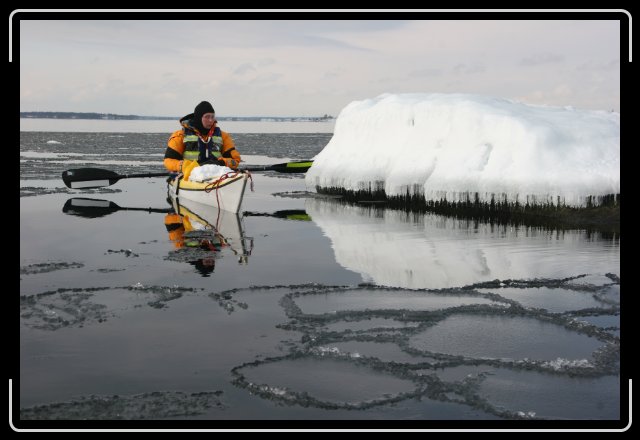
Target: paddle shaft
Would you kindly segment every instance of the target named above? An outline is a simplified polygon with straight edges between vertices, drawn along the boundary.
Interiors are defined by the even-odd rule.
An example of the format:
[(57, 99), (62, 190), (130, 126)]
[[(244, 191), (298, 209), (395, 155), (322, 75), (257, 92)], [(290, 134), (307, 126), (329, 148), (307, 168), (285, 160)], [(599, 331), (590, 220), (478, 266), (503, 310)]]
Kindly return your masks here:
[(271, 217), (283, 219), (288, 220), (297, 220), (308, 221), (312, 218), (307, 214), (305, 210), (280, 210), (272, 213), (244, 211), (242, 216), (252, 216)]
[(141, 174), (137, 174), (119, 175), (119, 179), (129, 178), (133, 178), (154, 177), (166, 177), (177, 174), (175, 173), (163, 172), (165, 173), (155, 173)]
[(242, 171), (248, 171), (252, 172), (259, 171), (274, 171), (282, 173), (305, 173), (312, 165), (314, 161), (308, 160), (302, 161), (295, 161), (283, 163), (268, 165), (253, 165), (241, 166), (239, 169)]
[(142, 211), (150, 213), (169, 213), (173, 212), (173, 209), (169, 208), (148, 208), (126, 207), (119, 207), (118, 205), (117, 210), (130, 211)]
[[(67, 187), (74, 189), (84, 189), (109, 186), (114, 184), (121, 179), (132, 178), (165, 177), (178, 175), (175, 173), (164, 172), (160, 173), (126, 174), (118, 174), (112, 171), (96, 168), (80, 168), (64, 171), (62, 174), (63, 181)], [(277, 164), (267, 165), (250, 165), (239, 168), (239, 171), (273, 171), (283, 173), (305, 173), (311, 166), (314, 161), (295, 161)]]

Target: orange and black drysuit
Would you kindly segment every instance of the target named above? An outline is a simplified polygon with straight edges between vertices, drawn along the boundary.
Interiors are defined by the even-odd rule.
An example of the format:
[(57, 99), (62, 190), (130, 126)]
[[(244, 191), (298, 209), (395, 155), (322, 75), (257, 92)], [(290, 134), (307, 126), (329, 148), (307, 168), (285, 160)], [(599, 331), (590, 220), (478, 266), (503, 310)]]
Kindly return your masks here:
[(170, 239), (174, 244), (175, 248), (179, 249), (187, 247), (203, 249), (212, 252), (211, 257), (194, 259), (188, 263), (193, 265), (199, 273), (206, 277), (215, 270), (215, 253), (220, 251), (222, 247), (228, 246), (223, 237), (217, 235), (209, 239), (190, 239), (185, 237), (185, 233), (194, 230), (187, 216), (182, 216), (174, 212), (165, 216), (165, 225)]
[(192, 113), (180, 119), (182, 129), (175, 131), (169, 139), (164, 159), (164, 164), (167, 170), (174, 172), (182, 172), (186, 181), (192, 169), (207, 161), (213, 161), (217, 160), (219, 165), (224, 165), (235, 170), (242, 159), (236, 149), (233, 140), (229, 134), (218, 127), (216, 121), (207, 134), (203, 135), (198, 129), (194, 127), (192, 121), (194, 114)]
[(185, 234), (195, 230), (191, 223), (188, 215), (183, 216), (174, 212), (166, 215), (164, 220), (165, 226), (169, 236), (169, 240), (174, 244), (175, 248), (192, 247), (197, 247), (211, 251), (220, 251), (223, 247), (228, 246), (224, 237), (216, 233), (209, 238), (194, 240), (196, 239), (185, 239)]
[(183, 223), (183, 217), (176, 213), (170, 213), (165, 216), (165, 226), (169, 235), (169, 240), (174, 243), (175, 248), (180, 248), (184, 246), (184, 239), (185, 227)]

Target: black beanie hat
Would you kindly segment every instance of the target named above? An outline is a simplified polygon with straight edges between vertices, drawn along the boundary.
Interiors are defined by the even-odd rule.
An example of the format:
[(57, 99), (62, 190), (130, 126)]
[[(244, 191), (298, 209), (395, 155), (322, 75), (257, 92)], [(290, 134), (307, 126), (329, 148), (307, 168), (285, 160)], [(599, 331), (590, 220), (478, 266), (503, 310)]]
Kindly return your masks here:
[(194, 118), (196, 122), (200, 122), (203, 115), (207, 113), (215, 113), (215, 111), (210, 103), (206, 101), (202, 101), (195, 107), (194, 114)]

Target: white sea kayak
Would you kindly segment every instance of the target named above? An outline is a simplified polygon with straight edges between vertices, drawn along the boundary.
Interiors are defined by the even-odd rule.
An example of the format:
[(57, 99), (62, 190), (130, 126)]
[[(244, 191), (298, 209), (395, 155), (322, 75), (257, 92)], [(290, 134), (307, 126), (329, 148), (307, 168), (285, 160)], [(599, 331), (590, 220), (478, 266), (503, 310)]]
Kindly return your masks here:
[(173, 179), (168, 182), (169, 195), (173, 198), (176, 196), (183, 200), (190, 200), (198, 203), (234, 213), (238, 213), (241, 206), (249, 174), (244, 172), (229, 173), (211, 181), (200, 182), (194, 181), (184, 180), (179, 177)]

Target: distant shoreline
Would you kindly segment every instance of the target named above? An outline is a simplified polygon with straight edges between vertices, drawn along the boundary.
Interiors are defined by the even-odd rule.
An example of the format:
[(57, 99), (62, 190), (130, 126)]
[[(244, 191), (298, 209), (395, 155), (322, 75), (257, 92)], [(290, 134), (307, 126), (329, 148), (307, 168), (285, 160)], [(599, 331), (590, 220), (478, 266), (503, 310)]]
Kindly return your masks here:
[[(95, 120), (178, 120), (182, 117), (152, 116), (128, 115), (121, 115), (106, 113), (91, 113), (69, 112), (20, 112), (20, 119), (52, 119)], [(286, 117), (264, 116), (251, 116), (247, 117), (233, 116), (221, 116), (216, 119), (223, 121), (260, 121), (283, 122), (324, 122), (336, 119), (332, 116), (326, 114), (318, 117), (308, 117), (298, 116)]]

